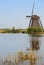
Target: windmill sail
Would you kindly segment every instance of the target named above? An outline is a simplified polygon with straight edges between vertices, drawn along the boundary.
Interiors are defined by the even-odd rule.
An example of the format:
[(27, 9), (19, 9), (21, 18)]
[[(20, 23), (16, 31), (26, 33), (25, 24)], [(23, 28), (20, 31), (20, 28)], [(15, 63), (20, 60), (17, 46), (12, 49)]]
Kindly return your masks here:
[(34, 10), (34, 7), (35, 3), (33, 3), (33, 6), (31, 16), (27, 16), (25, 17), (30, 17), (30, 21), (29, 26), (30, 28), (32, 23), (31, 21)]
[(34, 1), (33, 6), (31, 16), (25, 16), (29, 18), (30, 18), (29, 27), (39, 27), (43, 28), (40, 18), (38, 15), (33, 15), (35, 3)]
[(30, 20), (29, 27), (31, 27), (32, 22), (31, 22), (34, 10), (35, 3), (33, 3), (32, 13), (31, 16)]

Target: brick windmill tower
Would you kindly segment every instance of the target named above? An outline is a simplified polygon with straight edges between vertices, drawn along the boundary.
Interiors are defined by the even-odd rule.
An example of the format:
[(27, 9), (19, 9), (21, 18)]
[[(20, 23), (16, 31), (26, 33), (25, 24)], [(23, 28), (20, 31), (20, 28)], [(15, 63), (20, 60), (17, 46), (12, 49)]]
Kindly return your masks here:
[(33, 15), (34, 9), (34, 7), (35, 3), (33, 3), (33, 7), (32, 11), (31, 16), (27, 16), (25, 17), (30, 18), (29, 27), (39, 27), (43, 28), (40, 18), (38, 15)]

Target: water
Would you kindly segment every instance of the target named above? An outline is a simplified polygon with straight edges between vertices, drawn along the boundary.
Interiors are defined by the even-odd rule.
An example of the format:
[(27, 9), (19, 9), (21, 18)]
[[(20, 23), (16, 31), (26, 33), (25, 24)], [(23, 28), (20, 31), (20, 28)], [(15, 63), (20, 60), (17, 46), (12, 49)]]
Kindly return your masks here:
[(14, 54), (12, 53), (16, 53), (16, 52), (21, 50), (24, 51), (25, 51), (26, 47), (30, 46), (29, 45), (29, 39), (28, 35), (24, 34), (0, 34), (0, 55), (2, 55), (3, 56), (8, 54), (9, 53)]
[(5, 57), (9, 54), (13, 55), (14, 54), (15, 54), (19, 51), (23, 51), (24, 52), (29, 51), (26, 49), (30, 48), (28, 49), (33, 48), (34, 51), (36, 49), (32, 47), (34, 46), (33, 43), (38, 43), (39, 48), (37, 49), (36, 50), (37, 57), (41, 59), (37, 59), (40, 61), (37, 61), (37, 65), (39, 65), (40, 63), (40, 65), (44, 64), (44, 35), (40, 36), (34, 36), (26, 34), (0, 34), (0, 57)]

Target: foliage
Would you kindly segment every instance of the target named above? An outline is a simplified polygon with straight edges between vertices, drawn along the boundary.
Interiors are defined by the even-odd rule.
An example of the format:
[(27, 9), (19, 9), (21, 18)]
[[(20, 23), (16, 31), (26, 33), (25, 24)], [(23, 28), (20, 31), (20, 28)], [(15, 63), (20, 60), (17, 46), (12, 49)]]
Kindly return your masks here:
[(13, 30), (6, 29), (5, 33), (19, 33), (19, 30), (15, 30), (11, 29)]
[(31, 27), (27, 29), (27, 33), (35, 33), (42, 32), (43, 29), (40, 27)]

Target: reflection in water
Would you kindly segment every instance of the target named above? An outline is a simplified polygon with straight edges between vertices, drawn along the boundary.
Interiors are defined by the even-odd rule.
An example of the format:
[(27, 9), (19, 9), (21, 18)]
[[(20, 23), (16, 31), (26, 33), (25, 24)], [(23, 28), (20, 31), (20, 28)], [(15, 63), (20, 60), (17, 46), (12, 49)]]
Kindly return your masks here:
[(37, 36), (36, 38), (32, 37), (32, 40), (30, 44), (31, 44), (32, 50), (39, 50), (40, 48), (39, 38)]
[[(41, 65), (41, 63), (42, 61), (41, 61), (42, 59), (41, 58), (42, 56), (40, 56), (41, 54), (40, 54), (40, 45), (42, 44), (40, 43), (40, 37), (33, 37), (33, 36), (31, 37), (31, 43), (30, 43), (30, 47), (31, 47), (32, 51), (35, 51), (36, 52), (36, 56), (37, 56), (37, 62), (35, 63), (35, 65), (37, 64), (37, 65), (40, 64)], [(33, 64), (31, 63), (31, 65)], [(39, 54), (38, 54), (39, 51)], [(39, 56), (38, 56), (39, 55)]]
[[(31, 51), (33, 51), (29, 54), (31, 54), (31, 61), (30, 65), (39, 65), (40, 64), (41, 65), (41, 57), (43, 56), (40, 56), (42, 54), (39, 54), (39, 57), (38, 55), (38, 51), (40, 53), (40, 45), (41, 45), (40, 41), (40, 37), (35, 37), (37, 36), (33, 37), (35, 36), (31, 36), (31, 40), (29, 41), (30, 45), (30, 50), (29, 48), (26, 50)], [(36, 54), (36, 59), (35, 57)], [(35, 53), (33, 52), (35, 51)], [(30, 41), (31, 41), (31, 42), (30, 43)], [(34, 53), (34, 56), (33, 54)], [(33, 57), (32, 58), (32, 56), (33, 56)], [(37, 60), (37, 61), (36, 62), (36, 60)], [(33, 63), (34, 62), (36, 63)]]

